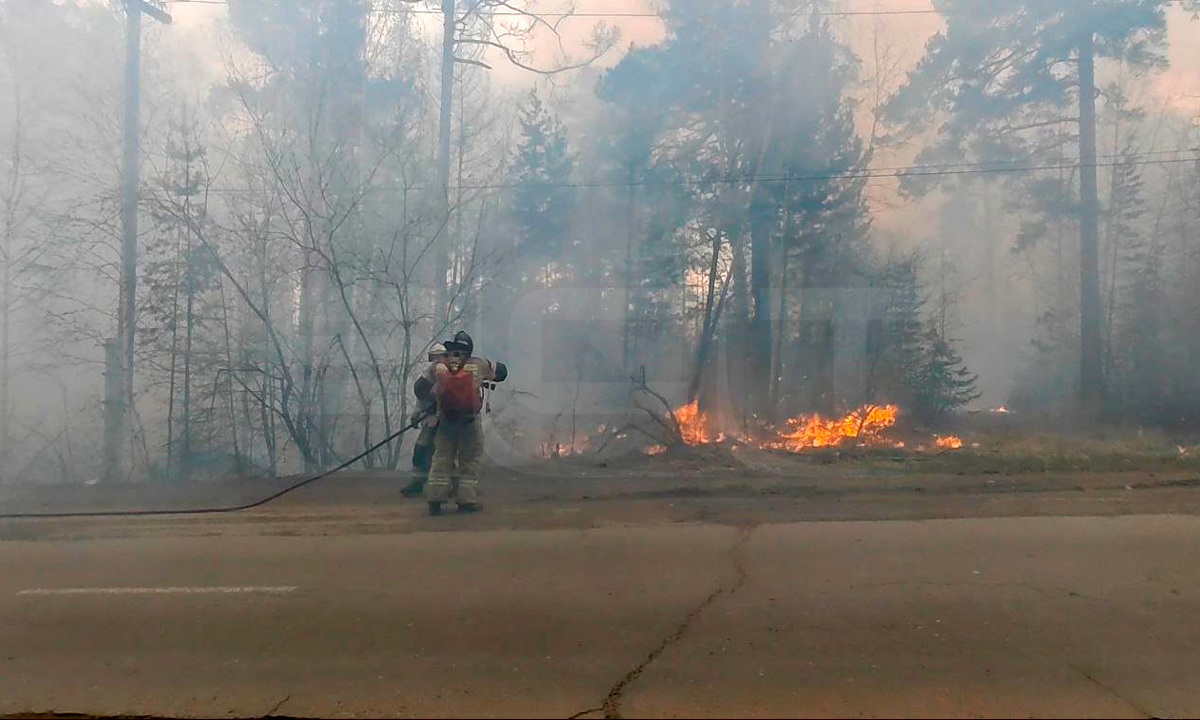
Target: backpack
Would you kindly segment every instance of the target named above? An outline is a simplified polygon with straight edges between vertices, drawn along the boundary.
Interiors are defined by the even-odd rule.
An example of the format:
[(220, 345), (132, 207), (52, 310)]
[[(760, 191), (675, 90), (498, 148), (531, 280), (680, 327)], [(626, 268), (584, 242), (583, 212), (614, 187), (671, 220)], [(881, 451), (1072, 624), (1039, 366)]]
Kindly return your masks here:
[(438, 383), (439, 387), (438, 398), (441, 411), (445, 416), (453, 418), (463, 418), (477, 416), (482, 409), (483, 400), (479, 382), (475, 373), (465, 368), (465, 363), (456, 365), (448, 362), (445, 366), (448, 372), (438, 374)]

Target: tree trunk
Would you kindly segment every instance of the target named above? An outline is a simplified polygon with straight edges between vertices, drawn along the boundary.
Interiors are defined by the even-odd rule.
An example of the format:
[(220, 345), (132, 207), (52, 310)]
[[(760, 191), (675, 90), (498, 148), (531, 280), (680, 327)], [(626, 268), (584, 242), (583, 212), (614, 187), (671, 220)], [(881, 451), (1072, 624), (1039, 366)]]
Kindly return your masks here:
[(983, 208), (985, 228), (984, 238), (985, 248), (985, 287), (984, 291), (985, 303), (983, 308), (982, 319), (986, 335), (986, 347), (991, 358), (1003, 357), (1003, 341), (1007, 334), (1002, 328), (1001, 324), (1004, 313), (1001, 309), (998, 294), (996, 265), (997, 225), (992, 197), (993, 187), (989, 184), (985, 184), (983, 190)]
[[(402, 343), (399, 412), (400, 421), (407, 425), (409, 400), (408, 385), (412, 370), (412, 333), (410, 324), (406, 321), (402, 326), (403, 339)], [(388, 457), (386, 467), (390, 470), (396, 470), (400, 460), (403, 441), (403, 437), (388, 447)]]
[(803, 372), (807, 386), (808, 409), (820, 412), (830, 412), (833, 408), (832, 354), (835, 331), (833, 320), (836, 309), (832, 306), (828, 282), (829, 260), (821, 254), (811, 253), (801, 259), (801, 274), (800, 322), (797, 342), (799, 353), (798, 372)]
[(1094, 47), (1093, 33), (1090, 28), (1083, 33), (1079, 49), (1079, 95), (1081, 222), (1081, 268), (1080, 328), (1081, 346), (1080, 373), (1080, 398), (1084, 414), (1093, 418), (1099, 410), (1104, 391), (1102, 335), (1102, 304), (1100, 294), (1099, 259), (1099, 207), (1096, 162), (1096, 121)]
[(749, 324), (745, 351), (748, 356), (746, 386), (750, 407), (755, 411), (761, 411), (767, 398), (771, 367), (772, 346), (771, 275), (770, 269), (775, 219), (770, 203), (760, 200), (751, 202), (750, 286), (753, 308)]
[(179, 301), (181, 254), (179, 238), (180, 233), (176, 233), (176, 254), (174, 264), (173, 298), (172, 305), (171, 354), (169, 376), (168, 411), (167, 424), (167, 474), (174, 472), (174, 427), (176, 384), (178, 362), (179, 308)]
[(629, 185), (627, 189), (626, 208), (626, 230), (622, 295), (623, 303), (621, 308), (623, 324), (622, 369), (627, 377), (632, 373), (631, 363), (633, 354), (632, 339), (633, 310), (630, 305), (634, 300), (632, 286), (634, 281), (633, 258), (633, 250), (635, 227), (634, 217), (635, 197), (635, 171), (633, 163), (629, 161), (627, 177)]
[(271, 344), (269, 314), (269, 294), (266, 279), (266, 239), (264, 235), (259, 250), (258, 267), (262, 301), (262, 311), (264, 315), (262, 343), (263, 341), (263, 400), (261, 410), (264, 444), (268, 458), (270, 477), (277, 477), (278, 471), (274, 418), (275, 406), (275, 396), (274, 379), (270, 357)]
[[(314, 296), (317, 291), (315, 285), (311, 258), (306, 251), (304, 266), (301, 270), (301, 295), (299, 303), (299, 329), (300, 360), (303, 375), (296, 421), (299, 438), (304, 445), (311, 449), (313, 444), (314, 431), (318, 438), (322, 436), (322, 428), (314, 428), (314, 420), (317, 406), (313, 399), (317, 394), (315, 386), (319, 381), (314, 371), (313, 341), (314, 324)], [(313, 452), (306, 458), (305, 470), (311, 472), (321, 463), (318, 454)], [(281, 368), (281, 372), (287, 372), (286, 368)]]
[(739, 230), (731, 240), (732, 260), (730, 273), (732, 309), (732, 317), (728, 318), (726, 341), (727, 376), (724, 380), (729, 399), (742, 414), (753, 410), (754, 399), (747, 396), (754, 386), (749, 383), (747, 376), (754, 360), (747, 362), (751, 318), (750, 295), (747, 268), (747, 245), (744, 232), (739, 226)]
[(787, 309), (788, 275), (789, 254), (786, 247), (793, 225), (793, 213), (788, 212), (786, 220), (780, 255), (779, 288), (779, 295), (771, 356), (771, 371), (769, 387), (769, 405), (772, 413), (778, 413), (783, 369), (783, 337), (785, 333)]
[[(194, 269), (192, 265), (192, 250), (191, 233), (190, 228), (187, 233), (185, 273), (185, 333), (183, 355), (182, 441), (181, 473), (184, 478), (189, 476), (191, 457), (191, 435), (190, 431), (191, 409), (190, 404), (192, 348), (194, 329), (194, 298), (195, 294), (194, 277)], [(190, 212), (185, 200), (185, 213)]]
[(11, 380), (11, 345), (12, 259), (13, 255), (12, 246), (11, 227), (7, 227), (5, 235), (3, 252), (2, 305), (0, 309), (0, 367), (0, 460), (6, 460), (11, 450), (11, 434), (10, 430), (11, 402), (10, 390)]
[(23, 169), (23, 121), (19, 77), (14, 71), (13, 76), (12, 94), (14, 106), (12, 111), (13, 123), (9, 163), (9, 176), (4, 198), (3, 258), (3, 304), (1, 321), (3, 326), (0, 336), (3, 346), (0, 352), (0, 459), (6, 459), (11, 450), (11, 363), (11, 307), (12, 299), (11, 286), (13, 279), (12, 264), (14, 256), (14, 244), (18, 230), (17, 207), (23, 195), (22, 173)]
[(724, 233), (719, 231), (713, 237), (708, 276), (707, 290), (705, 300), (703, 321), (691, 380), (688, 391), (687, 400), (691, 402), (697, 399), (705, 367), (707, 363), (719, 315), (716, 311), (716, 289), (721, 247)]
[(229, 325), (228, 308), (225, 295), (224, 282), (220, 286), (222, 309), (222, 317), (226, 355), (226, 365), (228, 369), (228, 398), (231, 429), (232, 446), (236, 471), (240, 473), (242, 469), (242, 461), (240, 451), (236, 413), (236, 403), (234, 395), (234, 379), (233, 375), (235, 371)]

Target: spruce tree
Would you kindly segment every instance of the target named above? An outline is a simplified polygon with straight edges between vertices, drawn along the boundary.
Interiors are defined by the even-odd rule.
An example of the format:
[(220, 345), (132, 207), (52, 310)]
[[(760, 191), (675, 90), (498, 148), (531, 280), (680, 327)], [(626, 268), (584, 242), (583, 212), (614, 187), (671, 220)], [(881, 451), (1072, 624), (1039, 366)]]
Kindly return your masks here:
[(916, 377), (914, 414), (925, 420), (937, 420), (963, 407), (981, 396), (976, 387), (978, 377), (970, 372), (950, 340), (943, 336), (936, 323), (930, 322), (924, 331), (921, 352), (921, 362)]

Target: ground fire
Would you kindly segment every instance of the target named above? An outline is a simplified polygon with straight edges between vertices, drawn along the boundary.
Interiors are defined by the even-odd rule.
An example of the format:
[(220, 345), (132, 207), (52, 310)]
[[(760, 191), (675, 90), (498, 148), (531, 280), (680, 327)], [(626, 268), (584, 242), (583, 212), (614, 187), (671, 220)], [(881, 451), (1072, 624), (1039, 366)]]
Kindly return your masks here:
[(679, 430), (681, 438), (686, 445), (697, 445), (723, 442), (725, 438), (725, 433), (714, 430), (715, 424), (706, 413), (699, 411), (698, 399), (675, 410), (675, 417)]
[(898, 408), (893, 405), (865, 406), (838, 419), (826, 419), (817, 414), (797, 416), (788, 420), (786, 429), (779, 430), (779, 439), (765, 442), (766, 447), (791, 451), (840, 445), (844, 443), (861, 446), (882, 445), (893, 445), (897, 442), (884, 438), (884, 431), (896, 423)]
[(565, 457), (565, 456), (582, 454), (587, 450), (590, 437), (586, 435), (579, 435), (567, 442), (554, 442), (546, 441), (541, 444), (541, 449), (542, 457), (546, 458)]
[[(767, 449), (797, 452), (809, 449), (843, 446), (904, 448), (906, 443), (888, 435), (888, 430), (896, 424), (900, 411), (896, 404), (866, 405), (839, 417), (827, 418), (817, 413), (797, 415), (780, 424), (772, 425), (765, 424), (753, 429), (725, 432), (717, 419), (699, 409), (697, 400), (676, 409), (674, 413), (682, 441), (687, 445), (699, 445), (720, 443), (731, 437), (741, 443)], [(936, 435), (934, 443), (938, 449), (958, 449), (964, 446), (962, 440), (955, 435)]]

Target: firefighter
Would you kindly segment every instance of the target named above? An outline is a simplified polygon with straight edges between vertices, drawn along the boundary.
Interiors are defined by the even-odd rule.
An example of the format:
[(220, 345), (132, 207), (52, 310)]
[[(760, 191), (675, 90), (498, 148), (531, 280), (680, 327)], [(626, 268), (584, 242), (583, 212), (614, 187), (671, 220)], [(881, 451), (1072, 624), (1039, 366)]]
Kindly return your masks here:
[(433, 371), (437, 364), (445, 362), (448, 356), (445, 345), (441, 342), (436, 342), (430, 347), (427, 357), (429, 363), (414, 385), (414, 391), (421, 408), (413, 418), (423, 415), (420, 432), (414, 444), (412, 460), (412, 480), (400, 491), (404, 497), (421, 497), (430, 473), (438, 424), (438, 418), (435, 399), (432, 392), (433, 384)]
[(478, 475), (483, 453), (482, 410), (484, 406), (483, 390), (486, 384), (505, 381), (508, 371), (505, 364), (474, 356), (473, 340), (467, 332), (459, 331), (446, 345), (449, 358), (444, 362), (433, 366), (433, 383), (439, 417), (431, 474), (424, 490), (431, 516), (440, 514), (443, 504), (454, 499), (460, 512), (474, 512), (480, 509)]

